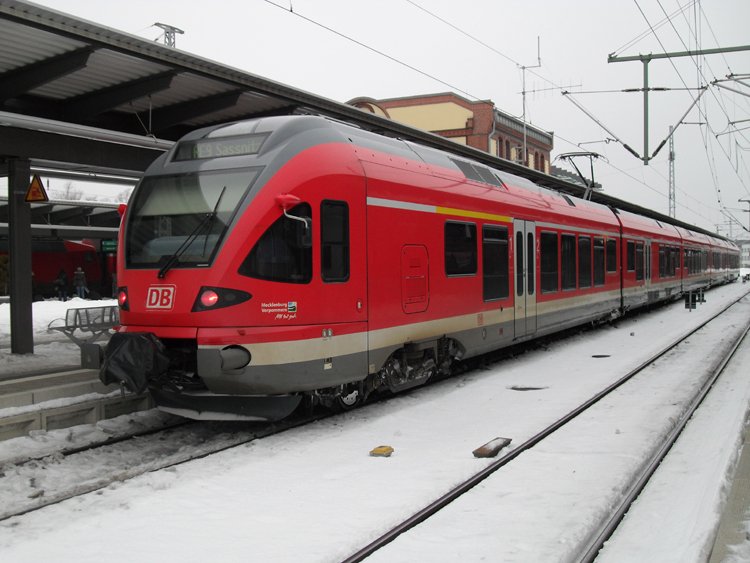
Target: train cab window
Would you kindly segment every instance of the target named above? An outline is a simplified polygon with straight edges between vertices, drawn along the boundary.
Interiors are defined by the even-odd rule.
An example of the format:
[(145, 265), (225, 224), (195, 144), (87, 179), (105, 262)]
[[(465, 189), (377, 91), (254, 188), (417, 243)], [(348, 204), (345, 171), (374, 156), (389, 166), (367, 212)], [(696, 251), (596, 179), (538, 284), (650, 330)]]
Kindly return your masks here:
[(540, 236), (540, 254), (541, 252), (540, 262), (541, 292), (546, 293), (555, 292), (559, 290), (558, 260), (558, 233), (542, 232)]
[(311, 207), (304, 202), (292, 208), (288, 213), (292, 218), (282, 215), (262, 235), (238, 270), (241, 275), (270, 281), (301, 284), (310, 282), (312, 277), (312, 246), (310, 242), (311, 218)]
[(472, 223), (446, 222), (444, 231), (445, 239), (445, 271), (447, 276), (470, 275), (477, 274), (477, 242), (476, 225)]
[(635, 264), (636, 280), (644, 280), (644, 247), (643, 243), (636, 243), (635, 248)]
[(482, 258), (483, 264), (483, 297), (485, 301), (505, 298), (509, 297), (509, 264), (508, 229), (504, 227), (485, 225), (483, 229), (483, 254)]
[(631, 272), (635, 270), (635, 243), (631, 241), (627, 241), (627, 271)]
[(605, 284), (605, 253), (604, 238), (594, 238), (593, 255), (593, 263), (594, 285), (598, 286)]
[(350, 261), (349, 248), (349, 212), (348, 205), (341, 201), (322, 201), (321, 206), (321, 277), (324, 282), (343, 282), (349, 280), (349, 265)]
[(578, 241), (578, 266), (579, 288), (587, 288), (591, 287), (592, 283), (591, 256), (591, 238), (587, 236), (579, 236)]
[(561, 235), (562, 279), (562, 290), (576, 289), (576, 235), (566, 234)]
[(203, 267), (211, 264), (232, 221), (249, 188), (257, 176), (257, 170), (230, 170), (147, 177), (142, 182), (127, 212), (127, 229), (128, 235), (125, 245), (126, 265), (131, 268), (158, 268), (167, 266), (176, 268)]
[(606, 269), (607, 273), (615, 273), (617, 270), (617, 239), (607, 239), (606, 244)]

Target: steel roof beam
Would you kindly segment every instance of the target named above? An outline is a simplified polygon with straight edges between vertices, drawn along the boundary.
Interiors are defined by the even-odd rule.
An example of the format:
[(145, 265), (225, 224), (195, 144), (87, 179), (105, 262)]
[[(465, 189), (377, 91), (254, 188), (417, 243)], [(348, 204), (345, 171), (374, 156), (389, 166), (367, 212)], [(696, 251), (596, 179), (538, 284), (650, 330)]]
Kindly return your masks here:
[(81, 120), (98, 115), (123, 104), (168, 89), (178, 73), (172, 70), (141, 79), (109, 87), (76, 97), (63, 105), (62, 115), (71, 120)]
[(92, 211), (92, 207), (75, 207), (51, 212), (47, 215), (49, 224), (55, 225), (66, 224), (70, 224), (73, 219), (79, 219), (81, 225), (88, 225), (86, 219)]
[(94, 49), (90, 47), (85, 47), (18, 69), (8, 71), (0, 75), (0, 103), (27, 93), (35, 88), (72, 73), (85, 67)]
[(151, 123), (154, 130), (161, 132), (185, 121), (201, 117), (215, 112), (234, 107), (242, 94), (243, 90), (232, 90), (232, 91), (176, 104), (152, 111), (150, 117), (147, 112), (142, 112), (140, 116), (143, 123)]

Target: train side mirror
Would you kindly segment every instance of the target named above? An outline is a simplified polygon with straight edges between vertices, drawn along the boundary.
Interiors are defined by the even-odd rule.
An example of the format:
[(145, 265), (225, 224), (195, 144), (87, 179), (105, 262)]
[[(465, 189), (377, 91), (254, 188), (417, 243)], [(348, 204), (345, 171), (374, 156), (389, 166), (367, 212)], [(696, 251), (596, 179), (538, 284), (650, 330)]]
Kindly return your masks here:
[(301, 201), (298, 197), (288, 193), (284, 194), (279, 194), (275, 199), (276, 203), (280, 206), (286, 215), (288, 211), (297, 205), (301, 203)]

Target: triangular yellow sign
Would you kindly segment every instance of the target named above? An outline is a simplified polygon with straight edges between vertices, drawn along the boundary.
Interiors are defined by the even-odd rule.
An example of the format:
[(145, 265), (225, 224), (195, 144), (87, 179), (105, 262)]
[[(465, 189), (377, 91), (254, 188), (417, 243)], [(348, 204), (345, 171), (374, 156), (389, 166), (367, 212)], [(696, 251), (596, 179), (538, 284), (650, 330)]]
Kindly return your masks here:
[(33, 177), (25, 196), (25, 202), (45, 202), (50, 201), (39, 176), (40, 175), (35, 174)]

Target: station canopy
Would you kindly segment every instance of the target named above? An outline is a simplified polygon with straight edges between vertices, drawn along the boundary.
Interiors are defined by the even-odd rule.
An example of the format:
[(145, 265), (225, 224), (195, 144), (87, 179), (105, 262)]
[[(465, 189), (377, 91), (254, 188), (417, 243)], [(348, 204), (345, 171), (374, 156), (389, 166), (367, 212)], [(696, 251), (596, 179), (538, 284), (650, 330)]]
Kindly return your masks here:
[[(470, 158), (571, 195), (581, 196), (585, 190), (581, 186), (385, 118), (167, 46), (27, 2), (16, 0), (0, 0), (0, 176), (8, 172), (1, 169), (5, 158), (29, 158), (32, 170), (41, 169), (84, 179), (137, 178), (153, 160), (186, 133), (200, 127), (261, 116), (299, 113), (329, 116), (378, 133), (403, 138)], [(668, 217), (597, 192), (591, 199), (666, 221), (681, 224)]]

